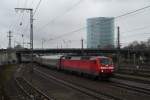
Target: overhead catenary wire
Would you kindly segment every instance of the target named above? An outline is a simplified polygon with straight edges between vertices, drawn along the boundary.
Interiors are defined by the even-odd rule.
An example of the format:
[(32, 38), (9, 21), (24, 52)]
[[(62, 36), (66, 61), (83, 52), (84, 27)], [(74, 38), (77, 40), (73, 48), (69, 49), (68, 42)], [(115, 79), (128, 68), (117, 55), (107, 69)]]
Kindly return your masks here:
[[(21, 31), (19, 32), (23, 34), (24, 32), (24, 30), (26, 30), (29, 24), (28, 25), (27, 21), (24, 21), (24, 12), (21, 17), (21, 14), (20, 17), (17, 21), (19, 20), (20, 22), (19, 21), (20, 26), (23, 26), (26, 28), (24, 28), (22, 27), (22, 32), (20, 28), (16, 28), (19, 26), (17, 25), (15, 25), (15, 26), (12, 30), (18, 29), (15, 31)], [(34, 15), (37, 11), (42, 0), (40, 0), (36, 6), (34, 13)], [(28, 1), (29, 0), (25, 0), (24, 2), (24, 6), (26, 9)], [(34, 0), (32, 1), (32, 5), (33, 3)], [(17, 24), (18, 24), (18, 23), (17, 22)], [(25, 23), (26, 23), (26, 24), (25, 25)], [(23, 24), (24, 25), (22, 25), (22, 24)]]
[[(146, 6), (146, 7), (141, 8), (134, 11), (132, 11), (115, 17), (115, 20), (116, 18), (119, 18), (124, 16), (127, 16), (128, 15), (149, 8), (150, 6)], [(72, 10), (74, 7), (81, 3), (82, 0), (81, 0), (78, 2), (73, 6), (72, 9), (68, 10), (67, 12), (65, 12), (66, 13)], [(59, 17), (60, 17), (60, 16), (58, 16), (51, 20), (50, 22), (43, 26), (42, 29), (43, 29), (43, 27), (47, 26), (47, 25)], [(39, 3), (37, 5), (35, 10), (34, 15), (36, 12), (42, 0), (39, 1)], [(80, 29), (83, 29), (87, 27), (81, 28)], [(60, 37), (59, 35), (58, 37)], [(74, 30), (73, 33), (74, 33)], [(77, 30), (79, 30), (77, 29)], [(62, 17), (62, 16), (61, 16)], [(98, 24), (98, 23), (97, 23)], [(75, 30), (76, 31), (76, 30)], [(69, 32), (70, 33), (70, 32)]]
[(146, 26), (137, 28), (130, 30), (121, 32), (122, 34), (129, 33), (139, 30), (142, 30), (150, 28), (149, 26), (150, 26), (150, 25), (149, 25)]
[[(59, 40), (59, 43), (60, 42), (65, 40), (65, 42), (78, 42), (76, 41), (81, 42), (81, 39), (73, 39), (75, 40), (69, 39), (61, 39), (63, 40)], [(109, 40), (105, 39), (104, 42), (107, 42)], [(84, 38), (84, 42), (87, 42), (86, 38), (85, 40)], [(114, 42), (118, 42), (116, 41), (118, 40), (114, 41)], [(45, 41), (46, 41), (46, 40), (45, 39)], [(55, 43), (56, 43), (56, 42), (55, 41)], [(58, 42), (58, 41), (57, 41), (57, 42)]]
[[(22, 25), (23, 20), (24, 22), (24, 15), (25, 17), (24, 12), (21, 13), (23, 13), (19, 24), (20, 24), (21, 27)], [(27, 6), (28, 0), (25, 0), (24, 3), (23, 7), (24, 6), (25, 9)]]
[[(36, 6), (34, 11), (33, 16), (35, 15), (40, 5), (42, 0), (39, 0), (39, 1)], [(29, 23), (28, 22), (25, 26), (24, 30), (23, 29), (22, 32), (23, 34), (23, 31), (28, 32), (26, 31), (25, 30), (29, 29), (28, 28)], [(32, 2), (33, 4), (33, 1)]]
[[(39, 0), (38, 4), (36, 5), (35, 10), (33, 14), (34, 16), (37, 11), (39, 7), (42, 0)], [(28, 22), (25, 26), (24, 30), (23, 29), (22, 32), (23, 34), (23, 31), (27, 29), (27, 28), (29, 24)], [(26, 2), (27, 2), (27, 1), (26, 0)], [(33, 1), (32, 2), (33, 4)]]
[[(24, 23), (24, 29), (23, 27), (21, 33), (23, 34), (25, 29), (26, 30), (27, 30), (29, 23), (28, 24), (26, 20)], [(24, 7), (26, 8), (28, 5), (27, 6), (28, 0), (25, 0)], [(24, 20), (23, 19), (24, 13), (23, 12), (22, 20), (21, 24)], [(38, 9), (37, 5), (38, 6), (37, 4), (36, 9), (37, 10)], [(33, 3), (34, 0), (32, 1), (32, 5)], [(40, 1), (41, 1), (42, 0), (40, 0)], [(39, 4), (39, 3), (38, 2), (38, 4)], [(25, 32), (26, 32), (26, 31), (25, 30)]]
[[(124, 40), (125, 38), (134, 38), (142, 35), (142, 36), (145, 36), (145, 35), (150, 35), (150, 33), (149, 32), (145, 32), (141, 34), (141, 33), (136, 33), (136, 35), (135, 34), (130, 34), (131, 35), (123, 36)], [(134, 37), (131, 37), (131, 36), (134, 36)], [(138, 35), (137, 35), (138, 34)], [(129, 36), (130, 36), (130, 37)]]
[[(113, 18), (115, 19), (123, 17), (137, 12), (142, 10), (150, 8), (150, 4), (149, 6), (146, 6), (142, 8), (129, 12), (121, 15), (119, 15)], [(78, 32), (88, 27), (86, 26), (84, 27), (82, 27), (80, 28), (67, 33), (65, 33), (59, 36), (55, 37), (52, 39), (49, 40), (54, 40), (65, 36), (69, 34)], [(98, 24), (100, 23), (95, 23), (97, 24), (90, 25), (93, 26)], [(108, 20), (104, 21), (102, 22), (107, 22)]]
[[(139, 35), (150, 35), (150, 33), (148, 32), (142, 32), (142, 33), (140, 32), (136, 33), (138, 32), (135, 33), (134, 31), (147, 29), (150, 28), (150, 27), (146, 27), (144, 28), (143, 26), (143, 28), (135, 30), (129, 31), (130, 32), (124, 32), (124, 34), (127, 34), (128, 33), (128, 35), (122, 35), (122, 37), (120, 37), (125, 39), (126, 38), (133, 38), (131, 36), (137, 37)], [(134, 33), (130, 34), (129, 33), (133, 32)]]
[[(11, 27), (10, 28), (12, 31), (19, 30), (18, 26), (16, 25), (19, 25), (20, 21), (20, 20), (22, 17), (20, 14), (17, 19), (16, 18), (17, 23), (13, 23)], [(19, 19), (19, 24), (18, 22)]]
[(40, 5), (42, 0), (39, 0), (38, 4), (37, 4), (33, 14), (33, 17), (35, 15)]
[[(142, 33), (131, 34), (124, 36), (121, 37), (125, 40), (123, 40), (120, 42), (125, 43), (126, 43), (126, 44), (131, 42), (127, 41), (126, 40), (127, 39), (131, 38), (129, 39), (136, 38), (136, 40), (138, 36), (139, 37), (141, 37), (142, 34), (142, 39), (143, 42), (143, 39), (150, 39), (150, 33), (148, 32), (143, 32), (145, 33), (140, 34)], [(140, 38), (137, 39), (140, 40), (141, 40)], [(133, 41), (135, 41), (134, 39)]]
[[(16, 24), (19, 24), (17, 23), (13, 23), (15, 22), (11, 23), (9, 26), (9, 29), (13, 31), (17, 26)], [(17, 0), (16, 5), (19, 9), (20, 6), (20, 0)], [(17, 18), (17, 22), (18, 22), (19, 19), (20, 21), (21, 16), (18, 17), (20, 18)]]
[[(24, 12), (22, 15), (21, 14), (17, 20), (17, 22), (18, 22), (19, 19), (19, 21), (20, 26), (22, 26), (22, 23), (24, 19)], [(25, 0), (23, 6), (26, 7), (27, 5), (28, 0)], [(17, 1), (17, 5), (18, 9), (20, 7), (19, 3), (20, 5), (19, 0)], [(14, 27), (12, 27), (12, 30), (15, 30), (17, 27), (17, 25), (14, 25)], [(17, 32), (19, 30), (18, 28)], [(17, 24), (19, 23), (17, 23), (15, 23)]]
[(82, 28), (74, 30), (70, 32), (63, 33), (63, 34), (50, 39), (48, 40), (54, 40), (62, 37), (68, 35), (66, 36), (70, 35), (68, 34), (73, 35), (69, 33), (75, 33), (80, 31), (86, 28), (84, 27), (82, 27)]
[(115, 17), (116, 18), (120, 18), (131, 14), (134, 13), (138, 12), (145, 9), (150, 8), (150, 5), (143, 7), (133, 11), (120, 15)]
[[(28, 25), (28, 21), (25, 21), (25, 16), (24, 18), (25, 15), (23, 11), (19, 14), (19, 18), (17, 19), (17, 23), (15, 23), (11, 29), (11, 30), (15, 31), (16, 34), (17, 32), (18, 36), (22, 36), (20, 35), (24, 34), (24, 30), (23, 32), (24, 28), (27, 28), (25, 27), (27, 23)], [(22, 7), (26, 8), (27, 6), (28, 8), (28, 0), (24, 0), (24, 1), (21, 5), (19, 1), (21, 0), (18, 0), (17, 5), (18, 9), (22, 4)], [(19, 20), (19, 24), (18, 22)], [(33, 2), (32, 3), (33, 5)], [(20, 34), (18, 34), (18, 33), (19, 33)]]
[(79, 0), (78, 2), (73, 5), (73, 6), (69, 8), (62, 14), (56, 16), (49, 21), (47, 22), (49, 23), (47, 23), (41, 27), (37, 29), (39, 30), (39, 31), (44, 29), (45, 28), (51, 23), (55, 21), (56, 19), (61, 18), (66, 14), (70, 12), (71, 11), (76, 7), (82, 2), (83, 2), (83, 0)]
[[(137, 41), (138, 42), (137, 40), (132, 40), (128, 41), (121, 41), (121, 44), (132, 44), (132, 42)], [(148, 37), (144, 37), (141, 41), (139, 38), (139, 42), (146, 42), (148, 40), (150, 40), (146, 38)]]
[[(86, 26), (87, 27), (83, 27), (69, 32), (64, 33), (63, 35), (57, 36), (52, 39), (49, 40), (53, 40), (66, 36), (66, 35), (69, 36), (69, 34), (74, 33), (76, 33), (88, 27)], [(130, 12), (127, 13), (119, 16), (115, 17), (115, 19), (118, 18), (122, 18), (120, 17), (126, 16), (139, 11), (149, 8), (150, 6), (146, 6), (146, 7), (141, 8), (137, 10)], [(41, 0), (40, 1), (41, 3)], [(39, 4), (39, 3), (38, 2), (38, 4)], [(57, 19), (57, 18), (56, 17), (56, 19)], [(98, 23), (97, 22), (97, 24), (98, 24)]]

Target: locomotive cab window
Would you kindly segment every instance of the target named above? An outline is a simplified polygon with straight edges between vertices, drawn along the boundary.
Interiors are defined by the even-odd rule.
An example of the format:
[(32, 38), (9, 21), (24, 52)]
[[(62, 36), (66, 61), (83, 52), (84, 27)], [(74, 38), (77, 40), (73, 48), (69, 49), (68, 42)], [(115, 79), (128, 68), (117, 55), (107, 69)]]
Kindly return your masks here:
[(101, 58), (100, 61), (100, 63), (105, 65), (108, 64), (112, 64), (112, 60), (111, 60), (107, 58)]

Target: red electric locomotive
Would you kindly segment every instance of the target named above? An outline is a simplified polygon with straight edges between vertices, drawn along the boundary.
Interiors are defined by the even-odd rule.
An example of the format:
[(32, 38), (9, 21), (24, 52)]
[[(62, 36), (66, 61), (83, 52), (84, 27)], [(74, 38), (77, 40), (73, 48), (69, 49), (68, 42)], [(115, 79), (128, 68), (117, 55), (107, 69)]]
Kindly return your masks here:
[(111, 58), (102, 56), (62, 56), (60, 59), (58, 66), (60, 70), (61, 69), (68, 70), (77, 72), (81, 73), (85, 73), (96, 76), (109, 77), (113, 74), (114, 70), (114, 66)]

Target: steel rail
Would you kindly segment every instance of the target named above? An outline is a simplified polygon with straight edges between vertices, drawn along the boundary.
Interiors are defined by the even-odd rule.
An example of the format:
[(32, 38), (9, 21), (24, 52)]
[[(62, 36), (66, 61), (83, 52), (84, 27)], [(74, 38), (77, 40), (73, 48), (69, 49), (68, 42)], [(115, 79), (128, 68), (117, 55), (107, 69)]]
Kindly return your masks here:
[(52, 80), (56, 81), (56, 82), (66, 86), (72, 88), (85, 94), (94, 98), (102, 100), (123, 100), (119, 98), (111, 95), (106, 94), (102, 92), (91, 89), (86, 87), (71, 83), (72, 82), (68, 82), (55, 77), (51, 75), (45, 73), (36, 69), (34, 69), (34, 72), (40, 73), (37, 75), (39, 75), (44, 78), (48, 80)]
[(149, 77), (145, 77), (137, 75), (127, 74), (119, 73), (115, 73), (113, 78), (120, 79), (128, 80), (129, 81), (133, 81), (139, 83), (150, 84), (150, 80)]
[(150, 95), (150, 89), (142, 88), (143, 87), (134, 86), (126, 84), (121, 83), (111, 80), (110, 80), (112, 83), (112, 85), (118, 87), (123, 88), (137, 92), (143, 93), (149, 95)]
[(19, 90), (20, 88), (22, 92), (26, 95), (25, 98), (27, 97), (29, 100), (31, 99), (32, 100), (31, 96), (30, 95), (27, 91), (25, 91), (23, 87), (20, 83), (16, 77), (15, 81), (17, 85), (19, 88)]
[(38, 99), (43, 100), (56, 100), (54, 99), (53, 98), (46, 95), (40, 90), (31, 85), (32, 84), (28, 82), (28, 81), (21, 77), (17, 77), (15, 80), (20, 89), (26, 94), (29, 99), (34, 100), (40, 100)]

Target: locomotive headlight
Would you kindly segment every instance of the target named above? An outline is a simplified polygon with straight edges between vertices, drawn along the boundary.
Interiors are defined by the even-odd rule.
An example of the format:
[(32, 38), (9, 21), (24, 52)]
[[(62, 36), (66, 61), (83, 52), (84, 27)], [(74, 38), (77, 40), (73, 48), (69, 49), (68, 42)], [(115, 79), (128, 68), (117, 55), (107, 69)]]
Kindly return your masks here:
[(100, 71), (103, 72), (103, 70)]

